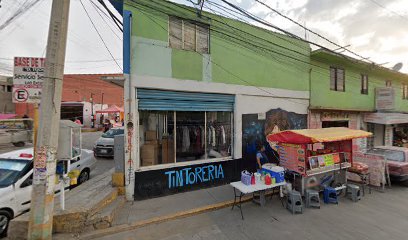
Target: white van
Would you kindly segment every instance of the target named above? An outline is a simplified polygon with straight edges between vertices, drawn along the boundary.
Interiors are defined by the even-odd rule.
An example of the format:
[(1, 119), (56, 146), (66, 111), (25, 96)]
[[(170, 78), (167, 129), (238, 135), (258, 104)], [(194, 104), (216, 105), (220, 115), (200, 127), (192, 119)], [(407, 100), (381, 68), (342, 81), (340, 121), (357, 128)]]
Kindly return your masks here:
[[(0, 237), (6, 237), (9, 221), (13, 218), (25, 212), (29, 211), (30, 207), (32, 186), (33, 170), (33, 148), (21, 149), (23, 150), (12, 151), (4, 154), (0, 154)], [(76, 169), (80, 171), (80, 175), (78, 179), (78, 185), (89, 179), (90, 173), (95, 167), (96, 161), (91, 150), (82, 149), (80, 158), (76, 160), (71, 160), (69, 171)]]

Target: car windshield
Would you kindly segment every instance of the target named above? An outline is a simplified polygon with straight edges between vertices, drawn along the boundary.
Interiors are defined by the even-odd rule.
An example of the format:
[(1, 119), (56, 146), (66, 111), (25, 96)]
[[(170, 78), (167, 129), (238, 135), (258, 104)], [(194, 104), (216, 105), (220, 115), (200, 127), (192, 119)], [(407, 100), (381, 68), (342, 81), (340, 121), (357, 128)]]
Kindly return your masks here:
[(124, 134), (124, 129), (119, 129), (119, 128), (117, 129), (111, 129), (107, 131), (107, 132), (102, 135), (103, 138), (114, 138), (115, 135)]
[(370, 150), (369, 149), (368, 153), (381, 155), (386, 157), (387, 159), (387, 160), (391, 161), (404, 162), (404, 152), (396, 150), (392, 150), (375, 148)]
[(5, 159), (0, 159), (0, 188), (6, 187), (12, 184), (17, 180), (20, 175), (21, 171), (30, 163), (30, 160), (25, 160)]

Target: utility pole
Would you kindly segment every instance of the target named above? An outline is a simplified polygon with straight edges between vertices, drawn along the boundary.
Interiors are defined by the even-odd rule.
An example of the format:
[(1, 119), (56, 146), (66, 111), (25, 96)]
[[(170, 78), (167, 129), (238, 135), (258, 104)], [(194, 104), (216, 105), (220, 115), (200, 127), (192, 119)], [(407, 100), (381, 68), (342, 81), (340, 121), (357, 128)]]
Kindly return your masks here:
[(48, 35), (45, 70), (45, 75), (43, 79), (42, 95), (40, 109), (40, 116), (39, 129), (35, 148), (33, 186), (29, 227), (28, 235), (28, 239), (32, 240), (43, 239), (52, 239), (52, 233), (54, 202), (54, 189), (56, 178), (56, 166), (58, 142), (61, 100), (66, 46), (68, 22), (70, 0), (53, 0), (52, 5), (51, 16)]

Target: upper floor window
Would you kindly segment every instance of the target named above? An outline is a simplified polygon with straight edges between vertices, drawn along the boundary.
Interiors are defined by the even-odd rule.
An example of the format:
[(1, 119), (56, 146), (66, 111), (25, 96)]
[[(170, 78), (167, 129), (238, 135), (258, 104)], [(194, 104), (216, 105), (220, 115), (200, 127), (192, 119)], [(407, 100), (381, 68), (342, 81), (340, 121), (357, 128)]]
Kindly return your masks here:
[(169, 44), (171, 48), (184, 49), (184, 50), (195, 51), (199, 53), (209, 53), (209, 26), (191, 21), (182, 19), (177, 17), (169, 16)]
[(340, 68), (332, 67), (330, 67), (330, 90), (337, 91), (345, 91), (345, 70)]
[(392, 82), (390, 80), (386, 80), (386, 87), (392, 87)]
[(366, 94), (367, 96), (368, 92), (368, 76), (363, 74), (361, 76), (361, 94)]
[(403, 83), (402, 86), (402, 99), (408, 99), (408, 85), (405, 83)]

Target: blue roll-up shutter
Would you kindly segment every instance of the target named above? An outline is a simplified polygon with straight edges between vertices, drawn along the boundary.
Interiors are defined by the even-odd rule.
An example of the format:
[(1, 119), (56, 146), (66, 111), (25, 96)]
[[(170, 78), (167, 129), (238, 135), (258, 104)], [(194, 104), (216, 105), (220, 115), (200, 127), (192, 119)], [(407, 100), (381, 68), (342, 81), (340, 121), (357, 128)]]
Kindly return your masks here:
[(151, 110), (174, 111), (233, 111), (234, 105), (234, 95), (221, 94), (205, 93), (182, 92), (172, 91), (155, 90), (145, 89), (137, 89), (138, 106), (139, 110)]

